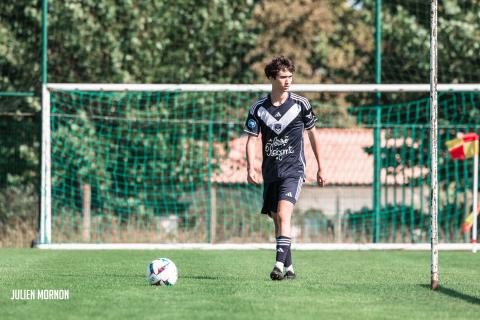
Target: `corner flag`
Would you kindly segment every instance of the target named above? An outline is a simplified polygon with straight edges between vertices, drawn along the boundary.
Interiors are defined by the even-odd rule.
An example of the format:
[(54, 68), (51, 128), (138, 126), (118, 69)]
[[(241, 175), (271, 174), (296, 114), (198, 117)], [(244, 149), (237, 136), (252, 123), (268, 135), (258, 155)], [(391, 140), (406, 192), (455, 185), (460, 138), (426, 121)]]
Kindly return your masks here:
[(475, 133), (468, 133), (457, 139), (454, 139), (446, 142), (450, 156), (454, 159), (460, 159), (462, 160), (470, 158), (474, 158), (474, 167), (473, 174), (474, 172), (473, 185), (473, 212), (466, 219), (463, 228), (466, 233), (472, 228), (472, 251), (476, 253), (477, 247), (477, 225), (478, 203), (478, 166), (479, 144), (479, 136)]
[(470, 231), (473, 225), (474, 221), (474, 214), (478, 215), (480, 212), (480, 208), (477, 208), (477, 212), (472, 212), (468, 215), (463, 224), (463, 229), (464, 233), (466, 233)]
[(469, 133), (464, 135), (460, 138), (447, 141), (446, 143), (450, 154), (453, 159), (460, 159), (462, 160), (474, 157), (474, 156), (478, 156), (479, 152), (479, 136), (475, 133)]

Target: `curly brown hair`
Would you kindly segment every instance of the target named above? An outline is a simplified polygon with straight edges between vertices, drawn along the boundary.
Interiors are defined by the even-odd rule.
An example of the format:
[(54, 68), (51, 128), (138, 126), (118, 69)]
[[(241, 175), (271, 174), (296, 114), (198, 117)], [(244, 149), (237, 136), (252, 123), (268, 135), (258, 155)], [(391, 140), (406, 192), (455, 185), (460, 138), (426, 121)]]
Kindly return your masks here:
[(280, 71), (285, 69), (293, 73), (295, 72), (295, 67), (294, 62), (290, 59), (283, 56), (280, 56), (276, 57), (269, 63), (265, 66), (265, 75), (266, 75), (268, 79), (275, 79)]

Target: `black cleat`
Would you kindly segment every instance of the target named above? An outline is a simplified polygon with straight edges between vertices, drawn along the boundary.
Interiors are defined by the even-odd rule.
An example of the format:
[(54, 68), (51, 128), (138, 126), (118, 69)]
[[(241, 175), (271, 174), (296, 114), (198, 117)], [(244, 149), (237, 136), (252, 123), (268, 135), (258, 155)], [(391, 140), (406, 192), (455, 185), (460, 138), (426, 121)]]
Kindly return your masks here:
[(284, 276), (282, 272), (279, 268), (276, 267), (275, 266), (270, 274), (270, 278), (275, 281), (276, 280), (283, 280), (284, 278)]
[(296, 279), (296, 274), (293, 272), (289, 270), (289, 271), (286, 272), (284, 276), (284, 279), (288, 280), (292, 280)]

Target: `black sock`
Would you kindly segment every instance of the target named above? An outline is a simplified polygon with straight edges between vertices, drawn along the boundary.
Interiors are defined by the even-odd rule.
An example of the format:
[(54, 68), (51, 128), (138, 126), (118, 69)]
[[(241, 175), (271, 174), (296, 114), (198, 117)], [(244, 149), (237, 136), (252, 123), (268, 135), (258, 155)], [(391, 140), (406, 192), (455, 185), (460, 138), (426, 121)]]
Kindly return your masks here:
[(292, 264), (291, 247), (291, 244), (288, 248), (288, 250), (285, 261), (284, 265), (286, 269), (287, 268), (290, 267)]
[(276, 239), (276, 262), (281, 262), (284, 266), (285, 264), (287, 255), (290, 249), (291, 244), (291, 240), (289, 237), (281, 236), (277, 238)]

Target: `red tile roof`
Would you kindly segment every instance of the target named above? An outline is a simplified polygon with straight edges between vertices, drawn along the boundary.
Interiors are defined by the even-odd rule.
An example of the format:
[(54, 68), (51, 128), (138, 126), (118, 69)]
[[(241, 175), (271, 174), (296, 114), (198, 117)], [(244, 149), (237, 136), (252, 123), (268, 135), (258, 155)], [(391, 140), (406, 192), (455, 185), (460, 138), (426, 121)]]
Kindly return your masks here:
[[(365, 148), (373, 146), (373, 129), (317, 129), (319, 134), (321, 149), (320, 160), (324, 176), (330, 185), (365, 185), (372, 184), (373, 178), (373, 156), (366, 153)], [(246, 160), (245, 149), (247, 137), (243, 136), (229, 142), (229, 151), (227, 157), (226, 150), (217, 145), (215, 152), (220, 156), (220, 171), (214, 174), (213, 181), (219, 183), (246, 183)], [(307, 183), (312, 184), (316, 182), (317, 164), (306, 132), (304, 137), (305, 145), (305, 154), (307, 163), (306, 176)], [(396, 177), (390, 176), (386, 177), (386, 171), (382, 170), (381, 179), (383, 183), (406, 183), (410, 177), (425, 174), (425, 170), (417, 168), (402, 171), (398, 167)], [(258, 143), (256, 155), (256, 168), (259, 174), (262, 160), (261, 143)], [(403, 143), (403, 139), (387, 140), (387, 145)], [(382, 131), (382, 142), (385, 136)], [(406, 144), (411, 145), (407, 138)]]

